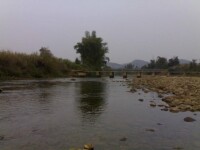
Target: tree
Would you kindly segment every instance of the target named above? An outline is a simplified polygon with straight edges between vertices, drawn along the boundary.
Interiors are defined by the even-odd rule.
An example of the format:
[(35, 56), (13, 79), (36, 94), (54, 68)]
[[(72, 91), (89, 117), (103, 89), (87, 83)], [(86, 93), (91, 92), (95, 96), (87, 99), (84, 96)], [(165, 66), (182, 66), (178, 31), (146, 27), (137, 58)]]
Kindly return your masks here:
[(189, 66), (190, 70), (195, 71), (197, 70), (197, 60), (193, 59), (192, 62), (191, 61)]
[(174, 57), (170, 59), (169, 58), (168, 65), (170, 67), (178, 66), (180, 63), (178, 57), (176, 57), (178, 56)]
[(150, 62), (147, 67), (147, 68), (151, 69), (155, 69), (156, 65), (156, 61), (153, 59), (154, 60), (150, 60)]
[(45, 47), (41, 47), (39, 51), (40, 51), (40, 56), (45, 57), (53, 57), (53, 55), (49, 49), (50, 48)]
[(75, 60), (75, 64), (80, 64), (81, 63), (79, 59), (77, 57)]
[(82, 64), (87, 66), (91, 68), (91, 69), (100, 70), (103, 65), (104, 67), (105, 63), (105, 54), (109, 52), (108, 51), (107, 43), (103, 42), (103, 40), (101, 37), (97, 37), (95, 31), (92, 31), (91, 35), (90, 32), (86, 31), (85, 33), (85, 37), (82, 38), (82, 41), (77, 43), (74, 47), (74, 48), (76, 51), (76, 53), (79, 53), (81, 57), (81, 62)]
[(168, 65), (167, 59), (164, 57), (162, 57), (158, 56), (156, 62), (156, 69), (166, 69)]
[(123, 68), (127, 69), (131, 69), (130, 70), (134, 69), (134, 65), (131, 63), (130, 63), (124, 66), (126, 67)]

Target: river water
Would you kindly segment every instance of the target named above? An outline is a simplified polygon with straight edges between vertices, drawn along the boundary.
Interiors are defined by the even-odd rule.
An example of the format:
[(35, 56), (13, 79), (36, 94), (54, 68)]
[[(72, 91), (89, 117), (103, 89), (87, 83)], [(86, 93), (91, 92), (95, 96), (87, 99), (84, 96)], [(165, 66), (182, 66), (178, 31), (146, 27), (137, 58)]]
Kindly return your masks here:
[[(0, 95), (0, 150), (67, 150), (71, 148), (82, 148), (84, 144), (90, 143), (94, 145), (95, 150), (170, 150), (174, 149), (195, 150), (200, 150), (200, 112), (195, 112), (173, 113), (160, 110), (160, 107), (150, 107), (150, 101), (154, 101), (157, 104), (164, 104), (155, 92), (144, 93), (141, 89), (134, 93), (128, 92), (130, 89), (122, 78), (111, 79), (107, 78), (90, 79), (84, 78), (73, 81), (67, 78), (65, 79), (41, 80), (26, 80), (8, 81), (0, 82), (0, 88), (4, 90)], [(197, 120), (194, 122), (184, 122), (184, 117), (191, 117)], [(137, 99), (144, 99), (143, 103)]]

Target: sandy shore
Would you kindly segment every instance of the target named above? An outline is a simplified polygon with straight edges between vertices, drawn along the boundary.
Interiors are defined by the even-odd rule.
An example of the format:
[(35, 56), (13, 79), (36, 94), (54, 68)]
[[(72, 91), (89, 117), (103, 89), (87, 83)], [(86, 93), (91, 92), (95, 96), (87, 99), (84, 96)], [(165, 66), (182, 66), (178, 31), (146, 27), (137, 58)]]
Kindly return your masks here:
[(160, 93), (159, 94), (161, 98), (163, 96), (162, 95), (170, 93), (172, 95), (170, 96), (166, 96), (161, 99), (166, 102), (169, 106), (169, 110), (172, 112), (187, 111), (200, 111), (200, 77), (177, 77), (157, 76), (142, 76), (142, 78), (134, 78), (132, 82), (133, 82), (133, 92), (135, 88), (136, 89), (146, 89)]

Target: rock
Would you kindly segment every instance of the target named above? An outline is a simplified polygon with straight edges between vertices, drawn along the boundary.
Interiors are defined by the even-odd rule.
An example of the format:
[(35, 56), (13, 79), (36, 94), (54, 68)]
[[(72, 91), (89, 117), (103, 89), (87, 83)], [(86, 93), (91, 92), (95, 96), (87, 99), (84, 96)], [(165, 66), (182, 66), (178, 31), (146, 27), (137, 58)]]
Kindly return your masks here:
[(145, 100), (141, 99), (138, 99), (138, 101), (143, 102)]
[(154, 103), (150, 103), (151, 108), (152, 107), (156, 107), (156, 104)]
[(143, 89), (144, 93), (148, 93), (149, 91), (147, 89)]
[(3, 91), (3, 89), (0, 89), (0, 93), (4, 92)]
[(190, 117), (188, 117), (184, 118), (184, 121), (187, 122), (192, 122), (196, 121), (196, 120)]
[(137, 90), (133, 88), (129, 90), (131, 91), (129, 92), (133, 92), (133, 93), (137, 91)]
[[(174, 77), (169, 77), (159, 76), (155, 77), (147, 76), (143, 76), (145, 77), (139, 79), (135, 78), (132, 82), (134, 87), (139, 87), (143, 89), (147, 88), (153, 91), (158, 93), (158, 96), (170, 106), (171, 110), (171, 112), (184, 111), (191, 111), (193, 112), (200, 111), (200, 103), (199, 99), (200, 95), (200, 78), (198, 77), (178, 77), (172, 76)], [(163, 94), (166, 93), (172, 93), (166, 97)], [(175, 107), (179, 108), (175, 110), (174, 107)]]
[(121, 141), (126, 141), (127, 139), (128, 138), (124, 137), (119, 140)]
[(0, 141), (4, 140), (4, 136), (2, 135), (0, 135)]
[(168, 108), (162, 108), (161, 111), (168, 111)]
[(84, 146), (84, 150), (94, 150), (94, 148), (92, 144), (85, 144)]
[(155, 130), (153, 129), (147, 129), (144, 131), (155, 132)]
[(160, 98), (163, 98), (163, 95), (162, 94), (158, 94), (159, 99)]
[(158, 107), (165, 107), (165, 105), (161, 104), (159, 104)]
[(170, 110), (170, 112), (177, 113), (180, 111), (177, 107), (171, 107)]
[(164, 124), (158, 123), (156, 124), (158, 125), (162, 125)]

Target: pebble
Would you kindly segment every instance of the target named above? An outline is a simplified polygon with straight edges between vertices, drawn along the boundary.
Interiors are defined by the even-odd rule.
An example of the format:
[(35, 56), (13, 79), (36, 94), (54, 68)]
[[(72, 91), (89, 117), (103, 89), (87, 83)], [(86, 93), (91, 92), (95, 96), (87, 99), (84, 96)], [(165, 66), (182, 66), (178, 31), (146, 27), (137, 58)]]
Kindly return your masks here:
[(155, 103), (151, 103), (150, 106), (152, 107), (156, 107), (156, 104)]
[(124, 137), (119, 140), (121, 141), (126, 141), (127, 139), (128, 138)]
[(92, 144), (85, 144), (84, 146), (84, 150), (94, 150), (94, 148)]
[(153, 129), (147, 129), (144, 131), (155, 132), (155, 130)]
[(0, 141), (4, 140), (4, 136), (2, 135), (0, 135)]
[(158, 123), (156, 124), (158, 125), (162, 125), (164, 124)]
[(196, 121), (196, 120), (190, 117), (185, 117), (184, 120), (186, 122), (192, 122)]
[(143, 102), (145, 100), (143, 99), (138, 99), (138, 101)]

